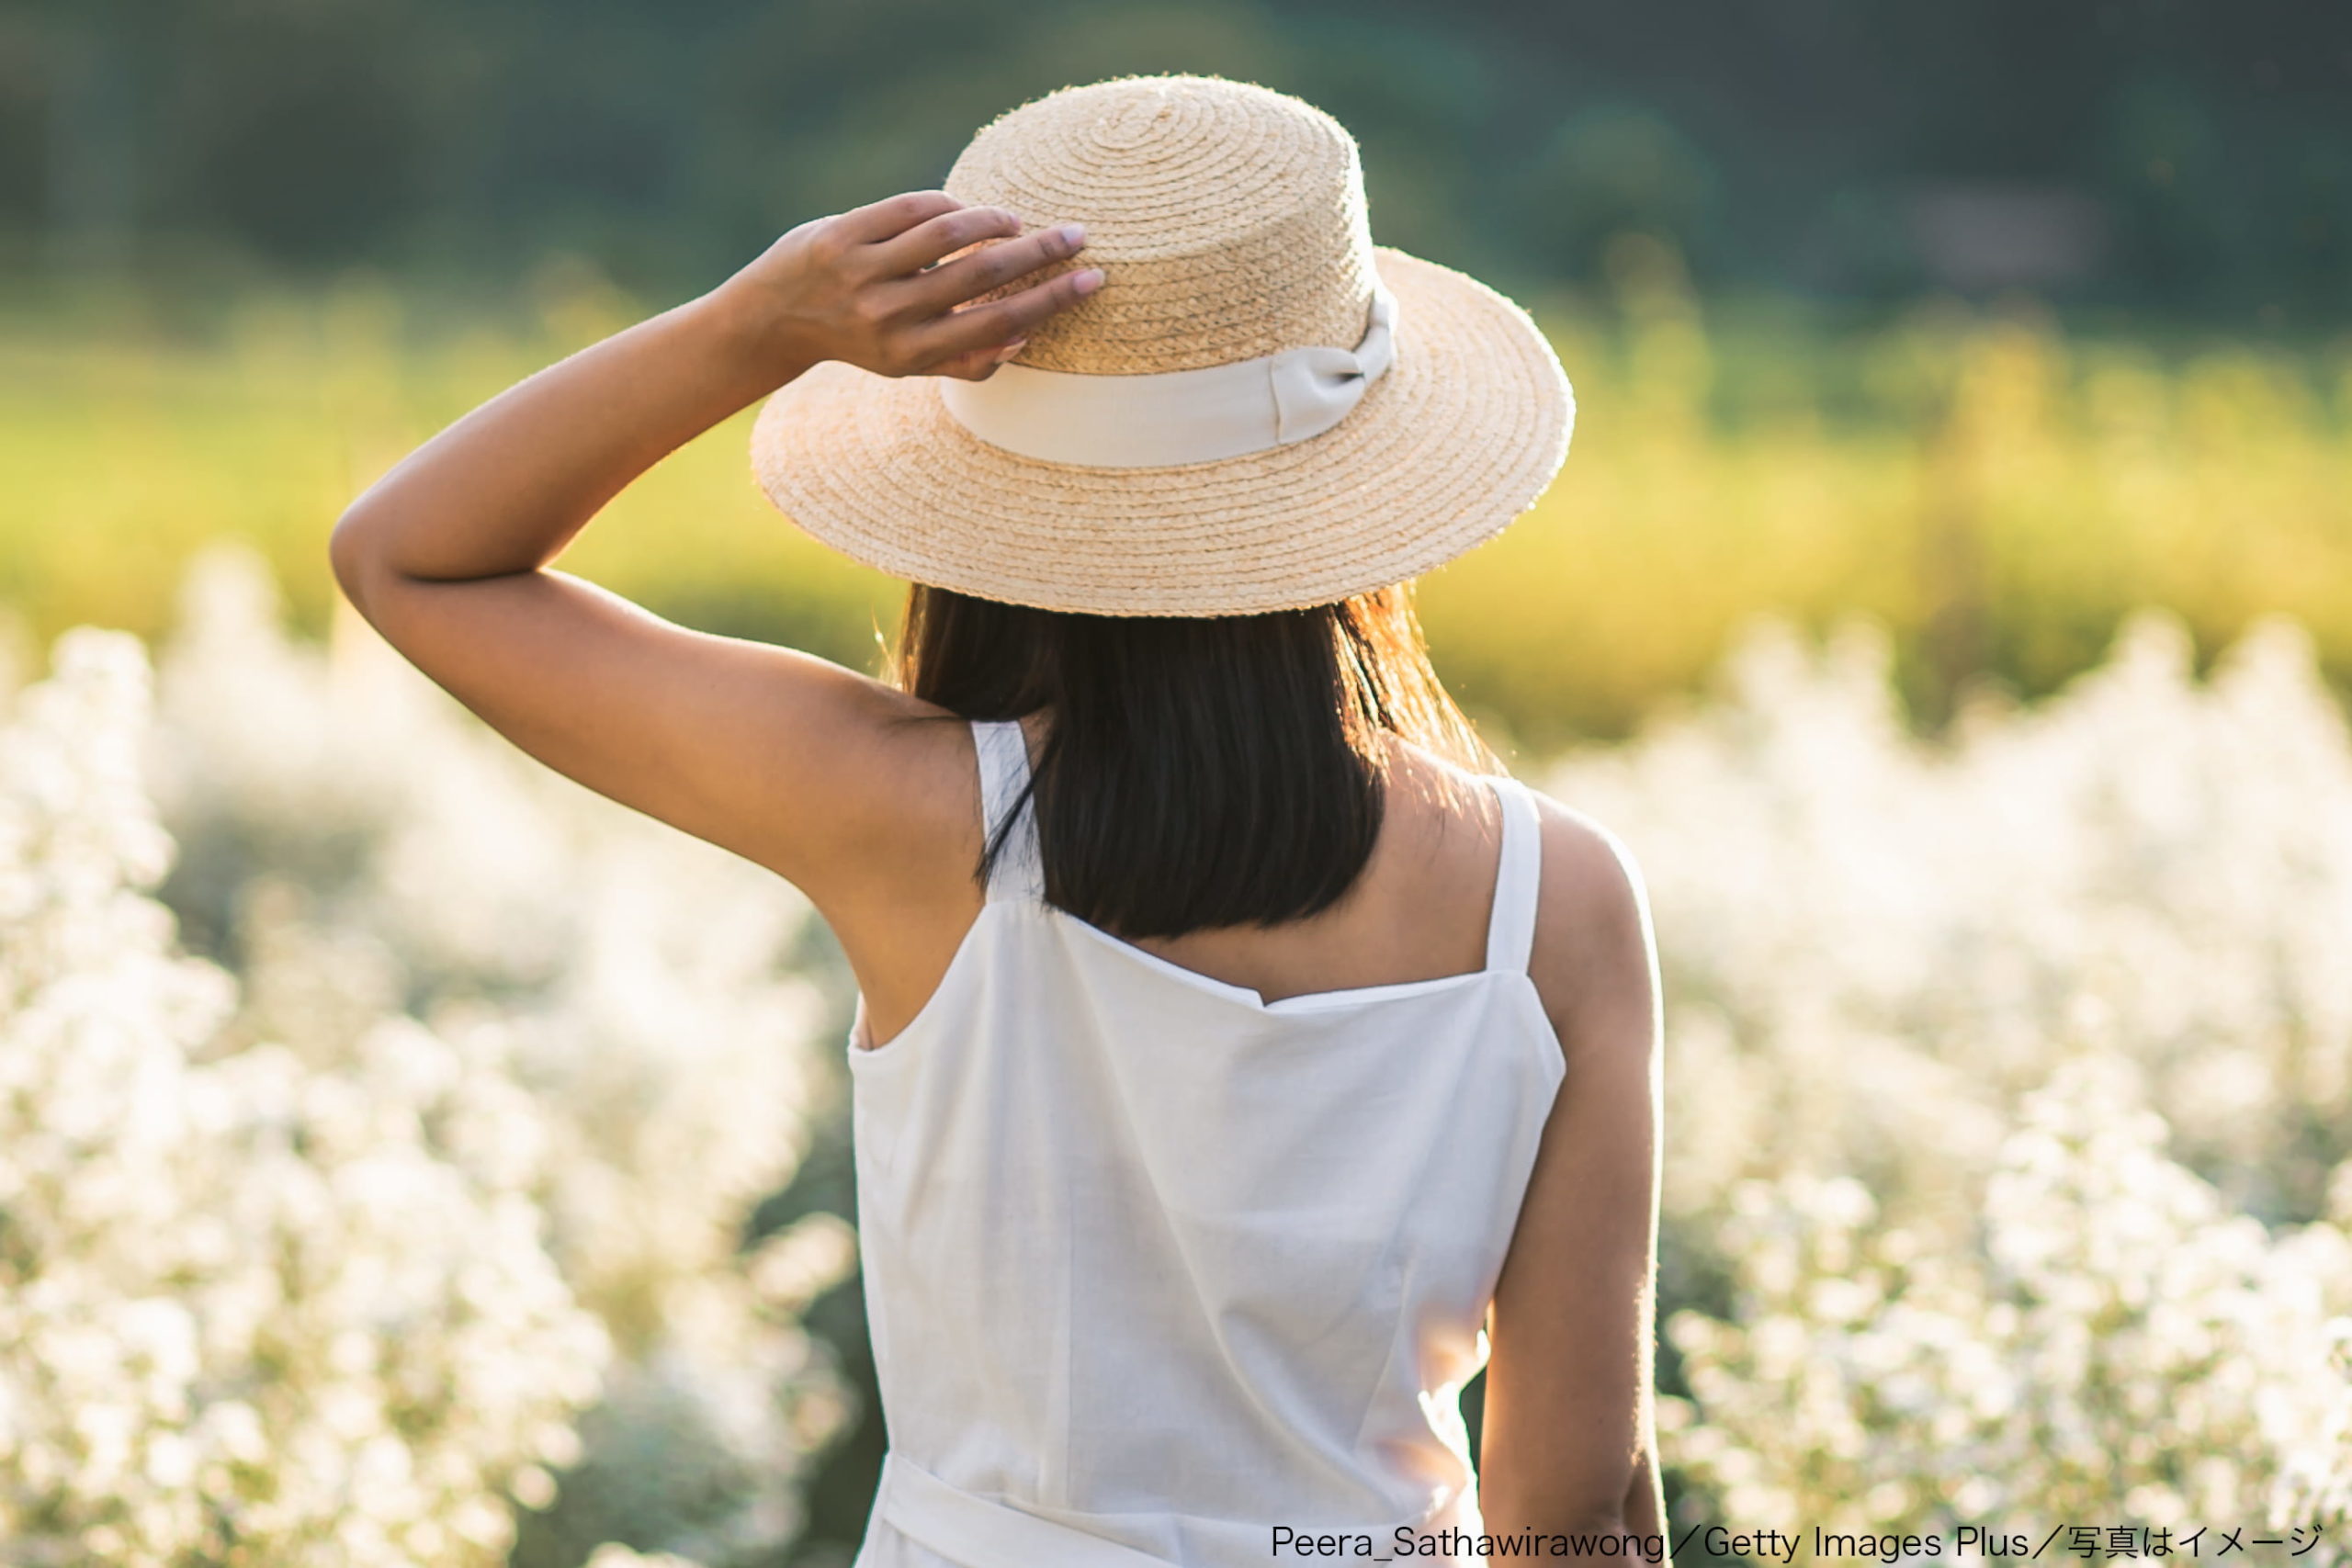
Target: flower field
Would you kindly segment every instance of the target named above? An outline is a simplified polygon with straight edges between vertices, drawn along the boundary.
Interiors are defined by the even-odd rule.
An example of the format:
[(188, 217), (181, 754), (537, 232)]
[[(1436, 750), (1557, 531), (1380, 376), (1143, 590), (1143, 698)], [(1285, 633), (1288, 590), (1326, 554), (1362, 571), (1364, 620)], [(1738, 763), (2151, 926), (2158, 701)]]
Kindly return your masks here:
[(605, 803), (524, 761), (372, 640), (345, 639), (329, 658), (285, 640), (267, 576), (247, 553), (209, 555), (190, 576), (179, 635), (156, 662), (126, 633), (81, 628), (58, 640), (46, 678), (14, 695), (0, 747), (0, 1556), (14, 1565), (576, 1563), (598, 1542), (655, 1532), (709, 1564), (748, 1561), (797, 1533), (801, 1464), (846, 1413), (844, 1389), (797, 1323), (798, 1309), (851, 1266), (848, 1227), (821, 1213), (742, 1246), (754, 1206), (792, 1176), (828, 1086), (816, 1040), (826, 1003), (796, 961), (806, 908), (765, 873)]
[[(1713, 701), (1619, 748), (1564, 761), (1550, 786), (1625, 835), (1650, 881), (1668, 987), (1666, 1334), (1690, 1396), (1668, 1405), (1664, 1453), (1737, 1527), (1947, 1536), (1968, 1525), (2041, 1541), (2063, 1528), (2165, 1529), (2178, 1544), (2200, 1527), (2277, 1538), (2343, 1522), (2352, 1491), (2352, 745), (2303, 632), (2285, 620), (2257, 626), (2199, 683), (2177, 621), (2143, 614), (2101, 667), (2037, 708), (1982, 699), (1932, 748), (1910, 738), (1889, 698), (1883, 635), (1859, 625), (1817, 651), (1770, 629), (1743, 646)], [(2302, 1535), (2307, 1561), (2341, 1547)]]
[[(248, 550), (200, 554), (155, 653), (123, 632), (77, 628), (0, 685), (0, 1556), (25, 1564), (521, 1563), (839, 1563), (840, 1543), (786, 1557), (807, 1516), (812, 1457), (857, 1414), (855, 1391), (802, 1314), (854, 1267), (854, 1238), (831, 1213), (759, 1218), (838, 1113), (842, 984), (796, 895), (760, 871), (572, 787), (508, 750), (345, 616), (324, 648), (289, 637), (266, 566)], [(1858, 621), (1819, 645), (1772, 623), (1748, 634), (1706, 694), (1619, 743), (1568, 751), (1535, 777), (1625, 837), (1647, 874), (1669, 986), (1663, 1442), (1684, 1525), (1934, 1534), (2098, 1529), (2340, 1531), (2352, 1496), (2352, 739), (2298, 626), (2262, 622), (2199, 678), (2177, 619), (2146, 614), (2095, 671), (2041, 704), (1979, 694), (1932, 743), (1903, 722), (1884, 630)]]

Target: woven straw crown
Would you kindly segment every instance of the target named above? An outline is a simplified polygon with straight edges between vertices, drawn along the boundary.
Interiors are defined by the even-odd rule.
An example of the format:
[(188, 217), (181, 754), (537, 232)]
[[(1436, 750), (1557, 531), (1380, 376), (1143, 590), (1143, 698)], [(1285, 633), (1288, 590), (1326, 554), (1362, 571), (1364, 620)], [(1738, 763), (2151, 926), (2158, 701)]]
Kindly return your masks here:
[(820, 364), (772, 395), (753, 426), (754, 475), (775, 505), (813, 537), (885, 572), (979, 597), (1060, 611), (1120, 615), (1244, 615), (1327, 603), (1413, 577), (1490, 538), (1535, 502), (1565, 457), (1573, 417), (1572, 392), (1549, 344), (1519, 307), (1472, 277), (1372, 243), (1357, 144), (1332, 118), (1261, 86), (1198, 76), (1124, 79), (1066, 89), (1014, 109), (978, 132), (944, 183), (960, 201), (1007, 209), (1029, 226), (1084, 224), (1086, 247), (1056, 268), (1101, 267), (1102, 288), (1035, 325), (1015, 363), (1082, 400), (1058, 428), (1141, 407), (1119, 380), (1265, 364), (1297, 351), (1352, 351), (1372, 340), (1376, 290), (1394, 307), (1377, 313), (1389, 355), (1333, 423), (1232, 457), (1126, 467), (1111, 454), (1065, 461), (987, 439), (951, 408), (953, 380), (883, 378), (842, 363)]
[(1040, 368), (1094, 374), (1143, 374), (1194, 368), (1314, 345), (1351, 346), (1363, 334), (1375, 274), (1357, 144), (1335, 119), (1309, 105), (1267, 89), (1208, 77), (1122, 79), (1064, 91), (1013, 110), (980, 131), (954, 165), (943, 188), (967, 204), (1006, 208), (1030, 227), (1076, 220), (1087, 229), (1087, 250), (1067, 265), (1102, 267), (1107, 279), (1102, 290), (1036, 326), (1019, 362)]

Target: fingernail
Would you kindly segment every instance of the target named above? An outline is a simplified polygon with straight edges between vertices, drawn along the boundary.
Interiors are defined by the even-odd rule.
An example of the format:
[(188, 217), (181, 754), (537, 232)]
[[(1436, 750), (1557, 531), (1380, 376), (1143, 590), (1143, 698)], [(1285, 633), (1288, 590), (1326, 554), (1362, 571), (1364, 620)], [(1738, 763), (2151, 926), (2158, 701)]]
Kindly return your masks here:
[(1058, 236), (1072, 253), (1084, 246), (1086, 235), (1083, 225), (1074, 224), (1062, 225), (1058, 231)]
[(1098, 268), (1088, 268), (1075, 275), (1073, 285), (1074, 291), (1081, 296), (1090, 294), (1101, 287), (1103, 281), (1103, 272)]
[(1001, 365), (1010, 361), (1017, 355), (1025, 346), (1027, 339), (1024, 337), (1010, 342), (998, 350), (994, 356), (994, 362)]

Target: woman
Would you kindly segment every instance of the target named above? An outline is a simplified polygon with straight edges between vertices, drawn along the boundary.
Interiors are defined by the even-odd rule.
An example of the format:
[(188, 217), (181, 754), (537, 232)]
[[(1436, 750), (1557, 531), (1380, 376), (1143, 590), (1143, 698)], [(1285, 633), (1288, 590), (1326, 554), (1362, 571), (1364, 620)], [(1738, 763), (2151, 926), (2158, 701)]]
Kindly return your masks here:
[[(598, 791), (769, 867), (804, 891), (838, 935), (861, 991), (851, 1049), (865, 1285), (891, 1447), (860, 1568), (1112, 1568), (1346, 1557), (1663, 1556), (1650, 1382), (1660, 1076), (1655, 963), (1636, 872), (1599, 825), (1502, 777), (1430, 671), (1405, 585), (1522, 512), (1565, 456), (1571, 402), (1556, 360), (1521, 311), (1476, 282), (1370, 243), (1355, 144), (1328, 116), (1274, 92), (1213, 79), (1154, 77), (1067, 90), (1014, 111), (977, 136), (945, 185), (797, 227), (723, 285), (531, 377), (445, 430), (356, 501), (334, 531), (333, 563), (355, 606), (419, 667), (530, 754)], [(818, 538), (915, 581), (892, 682), (793, 651), (684, 630), (548, 566), (602, 504), (667, 452), (763, 396), (753, 460), (770, 497)], [(1483, 1474), (1473, 1479), (1456, 1395), (1484, 1364)]]

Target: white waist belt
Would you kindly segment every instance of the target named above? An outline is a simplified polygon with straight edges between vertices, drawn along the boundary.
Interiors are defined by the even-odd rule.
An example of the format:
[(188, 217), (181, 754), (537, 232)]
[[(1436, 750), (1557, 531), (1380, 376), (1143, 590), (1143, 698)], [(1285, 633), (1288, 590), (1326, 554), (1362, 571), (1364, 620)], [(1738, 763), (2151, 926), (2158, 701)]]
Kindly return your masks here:
[(1353, 349), (1311, 346), (1228, 364), (1146, 375), (1079, 374), (1007, 364), (984, 381), (941, 380), (941, 397), (950, 415), (980, 440), (1022, 456), (1079, 466), (1117, 468), (1175, 466), (1239, 457), (1301, 441), (1330, 429), (1351, 412), (1393, 361), (1396, 301), (1385, 287), (1375, 283), (1365, 335)]
[(876, 1513), (912, 1540), (952, 1561), (978, 1568), (1170, 1568), (1164, 1561), (1063, 1523), (960, 1490), (891, 1453), (885, 1453)]
[[(1141, 1551), (1074, 1524), (960, 1489), (891, 1451), (885, 1455), (873, 1514), (908, 1538), (955, 1562), (973, 1568), (1171, 1568), (1172, 1561)], [(1192, 1524), (1210, 1530), (1193, 1549), (1230, 1568), (1249, 1568), (1274, 1561), (1272, 1527), (1231, 1521), (1195, 1520)], [(1412, 1529), (1424, 1532), (1456, 1527), (1474, 1538), (1483, 1530), (1473, 1493), (1465, 1491)], [(1371, 1532), (1376, 1552), (1392, 1551), (1393, 1530)], [(1322, 1527), (1302, 1528), (1302, 1534), (1322, 1534)]]

